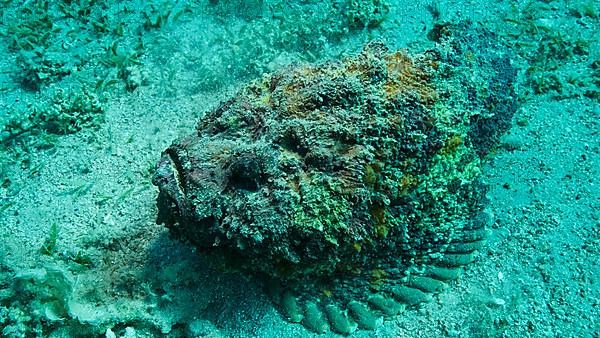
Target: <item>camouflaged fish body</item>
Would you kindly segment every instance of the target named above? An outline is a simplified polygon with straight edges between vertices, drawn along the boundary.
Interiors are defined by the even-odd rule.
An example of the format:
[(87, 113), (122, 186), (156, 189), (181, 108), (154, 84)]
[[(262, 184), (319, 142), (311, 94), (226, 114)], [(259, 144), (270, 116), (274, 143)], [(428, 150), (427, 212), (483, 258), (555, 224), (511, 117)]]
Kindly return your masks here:
[(458, 277), (462, 266), (473, 262), (474, 252), (482, 246), (490, 218), (484, 209), (486, 189), (481, 174), (482, 162), (508, 127), (515, 108), (513, 81), (516, 73), (494, 35), (484, 30), (465, 25), (438, 25), (429, 36), (436, 41), (435, 48), (416, 55), (403, 51), (389, 52), (382, 43), (369, 43), (359, 55), (318, 65), (293, 66), (253, 81), (227, 102), (200, 118), (195, 134), (177, 141), (163, 153), (153, 181), (159, 188), (159, 221), (167, 225), (175, 237), (188, 242), (229, 270), (250, 274), (265, 282), (276, 305), (291, 322), (300, 322), (315, 332), (335, 331), (346, 335), (358, 328), (375, 329), (383, 319), (429, 299), (444, 288), (447, 282)]

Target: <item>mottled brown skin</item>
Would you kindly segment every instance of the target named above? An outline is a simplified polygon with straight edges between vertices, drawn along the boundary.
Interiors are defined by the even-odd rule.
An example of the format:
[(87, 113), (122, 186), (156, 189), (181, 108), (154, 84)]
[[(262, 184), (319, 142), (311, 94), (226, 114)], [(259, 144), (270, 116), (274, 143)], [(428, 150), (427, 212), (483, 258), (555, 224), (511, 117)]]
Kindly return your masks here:
[[(159, 221), (166, 224), (176, 238), (189, 242), (227, 268), (258, 276), (278, 285), (282, 290), (274, 299), (281, 301), (281, 293), (292, 292), (299, 302), (306, 305), (304, 319), (327, 304), (335, 304), (346, 317), (346, 305), (353, 300), (364, 301), (375, 293), (391, 298), (396, 286), (403, 285), (430, 292), (428, 284), (409, 281), (412, 275), (444, 280), (437, 268), (451, 268), (467, 264), (485, 236), (485, 226), (490, 220), (484, 210), (486, 189), (481, 180), (481, 163), (507, 127), (515, 109), (512, 84), (515, 74), (505, 54), (487, 51), (494, 36), (485, 31), (474, 29), (467, 35), (465, 26), (438, 26), (436, 48), (420, 54), (410, 54), (405, 51), (389, 52), (381, 43), (371, 43), (357, 56), (316, 66), (293, 66), (250, 83), (234, 97), (200, 119), (195, 133), (176, 142), (164, 152), (158, 164), (154, 182), (159, 188)], [(308, 320), (306, 325), (318, 332), (322, 329), (318, 320)], [(344, 331), (345, 324), (329, 319), (335, 330)]]

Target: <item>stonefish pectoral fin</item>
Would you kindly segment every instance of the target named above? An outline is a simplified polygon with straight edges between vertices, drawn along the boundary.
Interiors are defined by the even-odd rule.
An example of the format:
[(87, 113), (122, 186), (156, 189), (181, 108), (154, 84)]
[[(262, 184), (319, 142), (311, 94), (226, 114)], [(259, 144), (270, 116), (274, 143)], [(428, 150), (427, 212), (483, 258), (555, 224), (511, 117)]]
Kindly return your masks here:
[(225, 268), (254, 276), (264, 282), (282, 314), (292, 322), (298, 322), (315, 332), (335, 331), (347, 335), (358, 328), (369, 330), (414, 305), (428, 301), (460, 275), (461, 267), (470, 263), (486, 238), (486, 226), (492, 219), (485, 209), (486, 187), (482, 180), (482, 164), (502, 133), (507, 130), (516, 107), (513, 84), (516, 74), (506, 51), (491, 32), (469, 24), (438, 24), (430, 35), (436, 45), (423, 53), (391, 52), (380, 42), (369, 43), (359, 55), (318, 65), (292, 66), (249, 83), (235, 96), (201, 118), (194, 134), (175, 142), (163, 153), (153, 181), (159, 188), (159, 221), (166, 224), (176, 238), (189, 242)]

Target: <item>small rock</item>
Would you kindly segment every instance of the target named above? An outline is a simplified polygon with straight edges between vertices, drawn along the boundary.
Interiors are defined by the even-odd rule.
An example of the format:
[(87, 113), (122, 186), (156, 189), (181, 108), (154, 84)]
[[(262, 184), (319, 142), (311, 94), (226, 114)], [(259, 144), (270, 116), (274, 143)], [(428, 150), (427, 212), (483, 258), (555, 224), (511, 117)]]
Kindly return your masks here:
[(495, 308), (502, 307), (506, 304), (505, 300), (501, 298), (498, 298), (494, 297), (488, 302), (488, 306)]
[(523, 148), (524, 144), (522, 140), (519, 136), (512, 134), (508, 134), (502, 138), (501, 143), (501, 147), (509, 151), (521, 150)]

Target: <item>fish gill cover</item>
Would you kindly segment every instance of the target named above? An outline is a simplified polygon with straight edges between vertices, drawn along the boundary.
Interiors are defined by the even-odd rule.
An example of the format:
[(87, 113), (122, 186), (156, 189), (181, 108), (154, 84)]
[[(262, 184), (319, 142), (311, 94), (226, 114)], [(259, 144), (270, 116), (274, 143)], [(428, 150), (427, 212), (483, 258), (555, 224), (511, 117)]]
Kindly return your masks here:
[(358, 327), (372, 330), (386, 317), (393, 316), (441, 291), (448, 281), (457, 278), (463, 266), (473, 261), (475, 251), (483, 245), (490, 216), (486, 209), (486, 187), (482, 177), (482, 165), (508, 126), (517, 106), (513, 84), (516, 74), (505, 46), (488, 30), (469, 23), (437, 25), (429, 34), (436, 47), (422, 52), (390, 51), (380, 41), (367, 44), (359, 55), (317, 65), (294, 65), (246, 84), (234, 97), (204, 115), (197, 124), (196, 132), (173, 143), (161, 156), (153, 181), (159, 188), (159, 222), (167, 225), (175, 238), (188, 242), (223, 268), (249, 275), (263, 281), (282, 314), (292, 322), (299, 322), (315, 332), (335, 331), (347, 335)]

